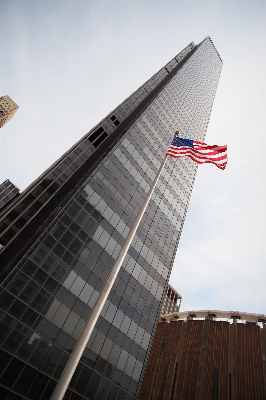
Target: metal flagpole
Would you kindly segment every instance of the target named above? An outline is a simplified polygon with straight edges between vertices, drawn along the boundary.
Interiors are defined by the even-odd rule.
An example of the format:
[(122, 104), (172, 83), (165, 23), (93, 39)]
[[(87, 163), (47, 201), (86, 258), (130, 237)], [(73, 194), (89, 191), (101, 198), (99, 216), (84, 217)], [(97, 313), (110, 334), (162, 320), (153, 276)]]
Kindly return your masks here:
[(86, 323), (85, 327), (72, 352), (59, 380), (51, 398), (51, 400), (62, 400), (81, 357), (99, 316), (111, 290), (118, 273), (137, 230), (140, 222), (148, 204), (166, 161), (167, 156), (165, 156), (152, 185), (142, 206), (131, 230), (122, 248), (119, 256), (105, 284), (95, 305), (89, 318)]

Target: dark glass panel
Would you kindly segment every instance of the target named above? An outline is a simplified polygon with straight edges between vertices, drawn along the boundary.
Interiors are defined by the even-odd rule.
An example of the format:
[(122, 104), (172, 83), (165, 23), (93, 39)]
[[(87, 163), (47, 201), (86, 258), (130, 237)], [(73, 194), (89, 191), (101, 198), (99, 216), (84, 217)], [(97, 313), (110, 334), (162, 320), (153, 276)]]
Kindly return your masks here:
[[(72, 231), (70, 232), (77, 233), (78, 233), (79, 229), (80, 231), (80, 226), (77, 224), (76, 223), (74, 220), (71, 225), (70, 224), (69, 229)], [(74, 236), (73, 237), (74, 239)]]
[(66, 227), (67, 225), (67, 227), (71, 224), (72, 220), (67, 214), (64, 214), (61, 219), (61, 220)]
[(5, 315), (0, 322), (0, 342), (2, 343), (6, 338), (9, 334), (12, 329), (14, 324), (14, 320), (9, 315)]
[(40, 315), (31, 309), (29, 307), (25, 312), (21, 318), (21, 322), (30, 327), (33, 325), (39, 316)]
[(72, 293), (68, 292), (64, 299), (64, 303), (70, 308), (72, 308), (76, 300), (76, 295), (75, 297)]
[(52, 375), (55, 368), (60, 359), (63, 352), (62, 350), (55, 346), (52, 346), (49, 353), (47, 355), (41, 367), (42, 371), (46, 373), (48, 375)]
[(8, 394), (9, 394), (9, 390), (5, 389), (1, 387), (0, 388), (0, 398), (4, 400), (4, 398), (5, 400)]
[(93, 399), (98, 388), (101, 378), (101, 376), (95, 372), (93, 372), (90, 379), (89, 383), (85, 391), (84, 395), (88, 398), (90, 399), (91, 398)]
[(54, 227), (51, 231), (51, 235), (56, 239), (58, 240), (64, 233), (66, 229), (64, 225), (59, 221)]
[(100, 357), (99, 356), (95, 366), (95, 370), (101, 374), (103, 374), (104, 371), (107, 363), (105, 360)]
[(76, 391), (82, 395), (84, 392), (87, 386), (89, 380), (92, 373), (92, 370), (86, 366), (83, 366), (83, 367), (78, 377), (75, 387), (75, 391)]
[[(41, 338), (39, 339), (36, 338), (35, 341), (37, 344), (35, 350), (32, 354), (28, 362), (31, 365), (37, 368), (40, 368), (45, 358), (51, 349), (50, 344), (47, 340)], [(31, 354), (32, 350), (33, 349), (29, 347), (30, 346), (29, 344), (24, 342), (23, 347), (24, 351), (27, 352), (27, 355)], [(28, 345), (28, 349), (27, 346), (27, 344)]]
[(131, 381), (129, 385), (128, 390), (128, 391), (131, 395), (135, 396), (137, 389), (138, 383), (132, 380)]
[(88, 280), (88, 283), (95, 288), (96, 287), (98, 282), (98, 279), (92, 272)]
[(122, 298), (119, 305), (119, 309), (124, 313), (128, 315), (127, 313), (128, 305)]
[(50, 379), (42, 395), (41, 400), (50, 400), (56, 386), (56, 384), (57, 382), (51, 379)]
[(110, 383), (109, 381), (104, 378), (102, 378), (97, 391), (95, 398), (95, 400), (100, 400), (105, 399), (106, 394), (107, 394)]
[(70, 389), (71, 388), (75, 388), (74, 387), (78, 379), (80, 373), (84, 365), (80, 363), (79, 363), (76, 368), (72, 378), (69, 384)]
[(55, 343), (58, 346), (63, 349), (66, 348), (68, 342), (70, 337), (65, 332), (61, 331), (60, 332), (56, 338)]
[(27, 307), (25, 304), (18, 300), (15, 300), (15, 301), (9, 309), (9, 313), (16, 318), (19, 319), (21, 316), (25, 311)]
[(154, 324), (152, 324), (148, 321), (146, 325), (146, 330), (150, 335), (152, 333), (154, 326)]
[(57, 243), (53, 249), (53, 251), (58, 257), (62, 257), (65, 251), (65, 248), (59, 243)]
[(57, 336), (59, 332), (59, 328), (58, 328), (54, 325), (51, 323), (50, 323), (44, 334), (44, 337), (53, 342)]
[(6, 369), (2, 375), (1, 379), (1, 383), (6, 386), (6, 387), (11, 388), (23, 369), (24, 367), (24, 363), (21, 361), (15, 358), (13, 358)]
[(46, 280), (48, 278), (48, 274), (41, 269), (38, 269), (34, 275), (33, 278), (35, 281), (42, 285)]
[(140, 347), (135, 343), (133, 341), (133, 344), (131, 350), (131, 354), (135, 357), (137, 358), (137, 356), (139, 352)]
[(13, 388), (14, 390), (20, 394), (25, 395), (27, 392), (29, 388), (37, 373), (37, 371), (29, 366), (25, 366), (25, 367), (15, 384)]
[(77, 255), (80, 250), (82, 246), (82, 242), (77, 238), (75, 238), (69, 247), (69, 250), (72, 254)]
[(84, 352), (86, 351), (86, 359), (87, 357), (86, 363), (93, 368), (94, 367), (98, 357), (96, 354), (91, 351), (87, 349), (85, 349)]
[(112, 375), (115, 368), (116, 367), (114, 367), (109, 363), (107, 361), (107, 364), (104, 371), (104, 376), (108, 378), (109, 379), (110, 379)]
[(96, 264), (98, 259), (95, 254), (91, 253), (87, 259), (85, 263), (85, 264), (90, 270), (94, 270), (92, 269), (94, 268)]
[(117, 393), (118, 389), (118, 387), (112, 384), (109, 387), (109, 389), (105, 400), (115, 400), (116, 398)]
[(127, 376), (128, 375), (123, 374), (122, 379), (120, 384), (121, 388), (124, 388), (122, 389), (127, 390), (128, 387), (131, 379)]
[(146, 351), (141, 348), (140, 348), (138, 356), (138, 359), (142, 362), (144, 362), (146, 354)]
[(88, 318), (91, 313), (91, 308), (87, 306), (86, 305), (84, 312), (83, 310), (82, 317), (86, 320)]
[(53, 378), (55, 379), (59, 379), (66, 365), (69, 358), (69, 354), (65, 352), (62, 352), (62, 355), (53, 373)]
[(47, 235), (45, 239), (43, 241), (44, 245), (50, 250), (55, 246), (56, 242), (56, 241), (51, 235)]
[(99, 127), (95, 132), (91, 134), (89, 138), (88, 138), (91, 143), (96, 139), (97, 139), (100, 134), (104, 132), (104, 129), (101, 127)]
[[(123, 296), (123, 294), (126, 288), (126, 283), (122, 280), (120, 279), (118, 282), (117, 286), (116, 287), (116, 292), (121, 296)], [(129, 300), (130, 300), (130, 296), (128, 299), (124, 296), (125, 300)]]
[(130, 352), (132, 345), (132, 340), (130, 338), (126, 337), (123, 347), (126, 351)]
[(86, 282), (88, 278), (89, 278), (90, 272), (90, 271), (86, 268), (84, 267), (80, 270), (79, 274)]
[(78, 299), (74, 305), (73, 310), (74, 311), (79, 315), (81, 316), (84, 311), (85, 305), (83, 302)]
[(18, 323), (10, 334), (6, 339), (2, 347), (10, 352), (14, 354), (19, 347), (21, 343), (25, 336), (25, 333), (21, 330), (20, 332), (20, 328), (24, 326)]
[(49, 277), (45, 283), (44, 286), (45, 289), (51, 293), (54, 293), (57, 289), (59, 286), (57, 282), (51, 277)]
[(126, 337), (120, 330), (117, 334), (116, 341), (122, 348)]
[(15, 299), (12, 295), (5, 291), (4, 290), (1, 294), (0, 292), (0, 306), (3, 310), (7, 311), (8, 309)]
[(81, 210), (81, 206), (76, 202), (75, 202), (68, 208), (67, 213), (70, 217), (74, 219), (80, 211)]
[(2, 350), (0, 350), (0, 375), (6, 367), (10, 361), (12, 357), (11, 355)]
[(27, 395), (27, 397), (34, 399), (40, 399), (44, 391), (49, 380), (49, 378), (41, 373), (38, 373)]
[(120, 384), (123, 374), (121, 371), (115, 368), (114, 367), (113, 382), (116, 383), (117, 385), (121, 385)]
[(87, 241), (86, 240), (88, 239), (88, 236), (86, 232), (82, 229), (81, 228), (77, 235), (78, 237), (83, 243)]
[(63, 300), (63, 299), (65, 296), (67, 292), (67, 289), (61, 286), (59, 286), (59, 287), (55, 294), (55, 297), (59, 299), (59, 300)]

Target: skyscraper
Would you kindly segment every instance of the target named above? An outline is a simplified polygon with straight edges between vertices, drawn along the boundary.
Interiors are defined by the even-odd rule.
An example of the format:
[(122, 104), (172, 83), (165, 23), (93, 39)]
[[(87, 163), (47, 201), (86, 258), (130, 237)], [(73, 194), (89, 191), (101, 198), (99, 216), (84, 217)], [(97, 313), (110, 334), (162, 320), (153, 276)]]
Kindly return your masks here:
[(1, 96), (0, 99), (0, 128), (1, 128), (10, 120), (11, 120), (18, 109), (19, 108), (17, 104), (7, 95), (5, 96)]
[(234, 400), (238, 399), (245, 400), (255, 399), (264, 400), (266, 395), (266, 370), (265, 366), (266, 348), (266, 316), (257, 314), (220, 311), (194, 311), (169, 314), (160, 318), (154, 338), (141, 389), (139, 400), (157, 400), (161, 399), (178, 400), (189, 399)]
[[(183, 136), (203, 141), (205, 135), (222, 66), (221, 59), (209, 37), (197, 46), (191, 43), (87, 134), (23, 192), (4, 208), (0, 215), (1, 271), (2, 289), (0, 303), (2, 309), (1, 330), (1, 395), (3, 399), (11, 392), (24, 399), (49, 399), (57, 381), (108, 276), (140, 208), (176, 129), (180, 130)], [(197, 166), (189, 159), (169, 160), (168, 160), (117, 279), (67, 391), (65, 399), (134, 399), (137, 395), (143, 369), (170, 274), (197, 170)]]

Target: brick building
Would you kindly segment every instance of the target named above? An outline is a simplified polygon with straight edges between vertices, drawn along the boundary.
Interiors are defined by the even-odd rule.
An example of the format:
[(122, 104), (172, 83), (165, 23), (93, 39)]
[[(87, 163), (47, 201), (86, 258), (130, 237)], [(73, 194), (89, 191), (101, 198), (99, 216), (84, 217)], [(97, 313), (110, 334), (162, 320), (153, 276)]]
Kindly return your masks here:
[(160, 317), (150, 353), (140, 393), (139, 400), (182, 400), (186, 399), (231, 400), (265, 400), (266, 396), (266, 316), (262, 315), (233, 312), (209, 311), (194, 311), (190, 312), (176, 313)]

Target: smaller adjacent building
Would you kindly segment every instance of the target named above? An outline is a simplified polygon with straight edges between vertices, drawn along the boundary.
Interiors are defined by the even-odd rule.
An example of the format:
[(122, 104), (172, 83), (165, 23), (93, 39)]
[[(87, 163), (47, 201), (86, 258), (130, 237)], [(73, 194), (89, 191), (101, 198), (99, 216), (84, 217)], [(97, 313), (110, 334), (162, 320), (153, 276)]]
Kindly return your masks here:
[(182, 296), (169, 284), (162, 304), (161, 313), (160, 315), (164, 315), (173, 313), (181, 311), (180, 310), (181, 303), (182, 299)]
[(161, 316), (158, 323), (141, 387), (139, 400), (182, 400), (186, 399), (231, 400), (266, 400), (266, 316), (262, 315), (225, 311), (194, 311), (192, 312), (179, 312)]
[(19, 194), (19, 188), (17, 188), (8, 178), (7, 180), (3, 182), (0, 186), (0, 212), (2, 211), (5, 206), (9, 204), (9, 203), (13, 198)]
[(1, 128), (10, 120), (11, 120), (18, 109), (20, 107), (7, 95), (5, 96), (1, 96), (0, 99), (0, 128)]

